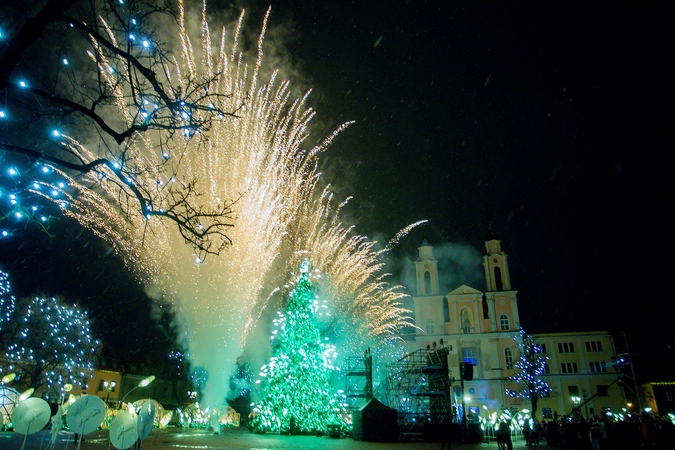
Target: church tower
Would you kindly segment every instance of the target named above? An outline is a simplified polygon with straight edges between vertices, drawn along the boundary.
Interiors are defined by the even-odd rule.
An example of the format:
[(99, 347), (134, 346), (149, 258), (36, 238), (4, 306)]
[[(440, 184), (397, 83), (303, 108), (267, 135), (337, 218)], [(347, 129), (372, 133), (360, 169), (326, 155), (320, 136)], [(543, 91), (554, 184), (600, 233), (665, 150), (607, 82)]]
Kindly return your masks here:
[(501, 250), (501, 242), (494, 231), (490, 228), (485, 242), (486, 254), (484, 257), (484, 263), (487, 291), (507, 291), (511, 289), (510, 275), (508, 270), (507, 255)]
[(517, 302), (517, 291), (512, 290), (508, 264), (508, 258), (501, 247), (501, 243), (493, 229), (489, 228), (485, 243), (486, 249), (486, 255), (484, 255), (484, 266), (487, 290), (485, 296), (492, 331), (508, 331), (520, 329), (520, 323)]
[(439, 295), (439, 285), (437, 261), (433, 255), (433, 248), (425, 239), (422, 244), (418, 249), (419, 253), (419, 257), (417, 261), (415, 261), (417, 286), (417, 295), (420, 296)]
[(446, 324), (449, 320), (447, 316), (447, 304), (440, 292), (440, 288), (438, 268), (438, 263), (433, 254), (433, 247), (425, 239), (418, 249), (418, 258), (415, 262), (416, 278), (416, 294), (413, 298), (413, 308), (416, 325), (420, 328), (416, 333), (423, 335), (431, 341), (436, 341), (440, 339), (438, 336), (446, 333)]

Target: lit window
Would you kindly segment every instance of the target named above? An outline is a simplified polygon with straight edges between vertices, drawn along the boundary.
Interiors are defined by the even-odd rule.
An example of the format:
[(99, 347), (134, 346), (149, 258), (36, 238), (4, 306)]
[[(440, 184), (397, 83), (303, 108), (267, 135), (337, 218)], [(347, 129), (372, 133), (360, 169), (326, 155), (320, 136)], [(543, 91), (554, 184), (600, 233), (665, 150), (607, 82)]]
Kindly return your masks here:
[(471, 363), (469, 364), (477, 365), (477, 352), (476, 348), (462, 348), (462, 361), (466, 363)]

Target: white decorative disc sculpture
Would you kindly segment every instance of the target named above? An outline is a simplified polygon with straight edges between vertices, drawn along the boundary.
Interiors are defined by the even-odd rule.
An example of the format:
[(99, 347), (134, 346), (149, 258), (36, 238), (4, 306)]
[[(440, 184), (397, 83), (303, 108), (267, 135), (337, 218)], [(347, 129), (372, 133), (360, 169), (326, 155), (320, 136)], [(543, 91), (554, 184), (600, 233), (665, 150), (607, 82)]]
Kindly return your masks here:
[(95, 431), (102, 423), (105, 417), (106, 409), (104, 402), (99, 397), (91, 395), (84, 395), (77, 399), (68, 409), (66, 417), (67, 424), (73, 432), (82, 435)]
[(139, 412), (138, 417), (138, 437), (142, 440), (146, 439), (150, 434), (152, 430), (154, 424), (154, 420), (156, 411), (155, 406), (153, 401), (149, 400), (143, 404)]
[(129, 448), (135, 444), (138, 439), (137, 424), (136, 418), (132, 416), (129, 412), (121, 409), (111, 423), (109, 429), (110, 441), (114, 447), (121, 450)]
[(51, 410), (49, 404), (44, 400), (40, 398), (28, 398), (19, 404), (14, 410), (12, 414), (12, 421), (15, 431), (26, 435), (36, 433), (45, 427), (51, 418)]

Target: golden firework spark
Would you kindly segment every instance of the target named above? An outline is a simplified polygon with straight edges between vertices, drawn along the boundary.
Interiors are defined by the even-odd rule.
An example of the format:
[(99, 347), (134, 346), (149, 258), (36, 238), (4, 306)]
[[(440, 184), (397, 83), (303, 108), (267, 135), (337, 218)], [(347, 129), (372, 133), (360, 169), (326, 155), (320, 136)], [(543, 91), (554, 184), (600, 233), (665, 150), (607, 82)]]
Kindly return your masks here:
[[(401, 301), (404, 295), (399, 287), (388, 284), (381, 256), (390, 249), (375, 250), (375, 244), (342, 223), (338, 215), (345, 202), (334, 208), (331, 190), (319, 188), (318, 160), (322, 152), (349, 123), (341, 125), (320, 144), (308, 149), (309, 124), (315, 113), (306, 104), (309, 93), (292, 101), (290, 81), (279, 81), (277, 70), (266, 80), (261, 80), (263, 42), (270, 10), (265, 17), (251, 71), (238, 45), (243, 16), (242, 12), (231, 41), (227, 41), (224, 28), (218, 52), (214, 56), (205, 8), (202, 13), (201, 62), (197, 64), (181, 1), (178, 32), (182, 48), (177, 73), (172, 75), (173, 84), (186, 89), (200, 80), (214, 79), (208, 89), (223, 95), (223, 108), (237, 113), (238, 118), (224, 117), (203, 134), (171, 136), (173, 153), (168, 166), (165, 156), (155, 148), (152, 134), (139, 135), (127, 145), (126, 156), (147, 179), (146, 190), (170, 189), (171, 183), (194, 183), (194, 189), (204, 194), (191, 200), (208, 208), (231, 203), (235, 221), (229, 236), (233, 243), (223, 253), (198, 264), (190, 247), (184, 244), (175, 226), (159, 217), (145, 218), (126, 187), (106, 180), (114, 178), (105, 169), (76, 180), (61, 172), (70, 185), (57, 201), (65, 213), (109, 242), (145, 283), (180, 300), (176, 307), (186, 320), (190, 335), (190, 352), (193, 364), (211, 367), (217, 359), (227, 360), (213, 372), (227, 372), (266, 305), (273, 287), (283, 284), (288, 273), (306, 256), (324, 275), (322, 291), (333, 312), (334, 326), (342, 330), (357, 348), (395, 340), (402, 327), (412, 326)], [(98, 156), (73, 139), (65, 140), (71, 151), (87, 162)], [(110, 88), (116, 92), (123, 117), (130, 121), (134, 111), (127, 110), (119, 85), (110, 77)], [(102, 76), (126, 66), (96, 55)], [(394, 242), (418, 223), (399, 232)]]

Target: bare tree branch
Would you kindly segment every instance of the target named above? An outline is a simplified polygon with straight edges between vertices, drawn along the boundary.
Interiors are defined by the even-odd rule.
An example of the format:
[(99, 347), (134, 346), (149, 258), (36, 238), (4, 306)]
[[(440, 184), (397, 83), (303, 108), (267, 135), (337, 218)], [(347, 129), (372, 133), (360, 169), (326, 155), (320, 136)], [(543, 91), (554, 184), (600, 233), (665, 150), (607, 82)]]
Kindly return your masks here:
[(165, 210), (152, 207), (154, 203), (152, 196), (139, 185), (135, 183), (133, 178), (127, 176), (122, 168), (104, 157), (92, 161), (76, 163), (34, 150), (0, 143), (0, 149), (27, 157), (36, 161), (52, 164), (61, 168), (82, 173), (97, 172), (103, 167), (116, 175), (116, 182), (128, 189), (139, 204), (142, 211), (147, 218), (156, 217), (164, 217), (174, 222), (178, 227), (180, 233), (187, 243), (192, 244), (201, 253), (218, 255), (227, 245), (232, 243), (225, 231), (232, 226), (231, 205), (221, 205), (215, 209), (194, 208), (191, 202), (192, 198), (197, 195), (192, 184), (188, 184), (184, 189), (169, 192), (171, 199), (169, 208)]
[[(175, 223), (182, 237), (201, 255), (219, 253), (231, 243), (226, 231), (233, 226), (232, 208), (236, 199), (208, 209), (199, 206), (195, 199), (201, 195), (194, 181), (180, 179), (180, 165), (167, 165), (176, 144), (172, 139), (177, 132), (189, 139), (198, 136), (203, 140), (213, 122), (237, 117), (237, 111), (243, 104), (233, 110), (223, 106), (228, 96), (210, 88), (218, 82), (220, 74), (194, 79), (190, 78), (181, 85), (173, 86), (169, 70), (176, 63), (162, 42), (141, 42), (142, 30), (136, 18), (148, 21), (154, 17), (176, 19), (175, 13), (169, 5), (147, 0), (132, 0), (123, 4), (113, 0), (91, 0), (90, 9), (73, 7), (87, 0), (48, 0), (35, 14), (17, 27), (0, 47), (0, 90), (13, 105), (25, 111), (24, 122), (56, 123), (65, 120), (89, 134), (94, 131), (100, 154), (89, 158), (68, 145), (56, 145), (31, 133), (9, 133), (0, 137), (0, 150), (78, 174), (99, 174), (101, 179), (112, 181), (123, 189), (119, 199), (120, 214), (130, 211), (132, 199), (143, 216), (164, 218)], [(79, 69), (51, 67), (35, 56), (37, 49), (49, 49), (51, 44), (42, 38), (50, 32), (66, 38), (69, 46), (89, 47), (87, 54), (96, 67)], [(163, 159), (150, 173), (135, 162), (139, 156), (128, 152), (133, 143), (152, 141)], [(163, 190), (151, 188), (158, 180), (150, 178), (167, 171), (174, 182)], [(84, 144), (92, 144), (90, 137)]]

